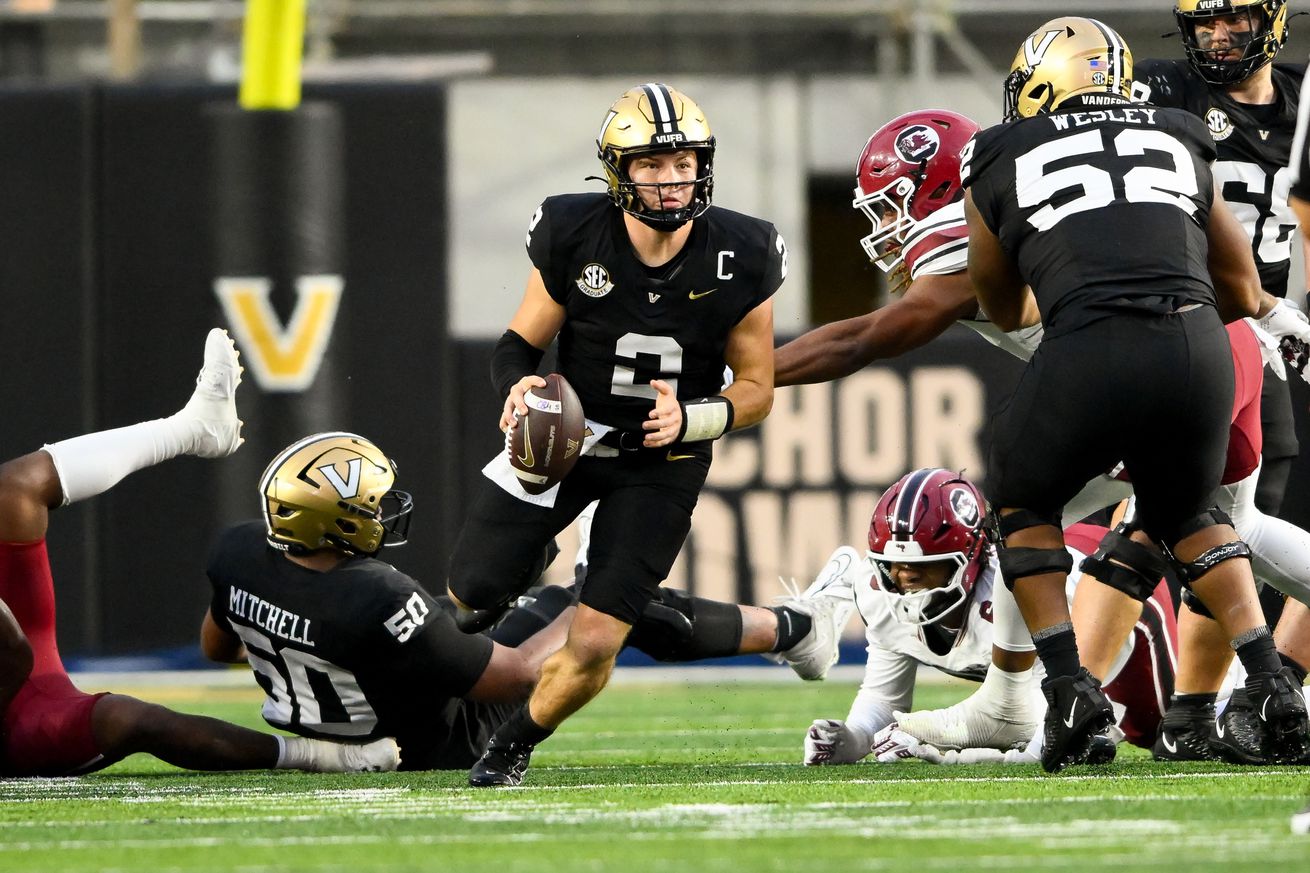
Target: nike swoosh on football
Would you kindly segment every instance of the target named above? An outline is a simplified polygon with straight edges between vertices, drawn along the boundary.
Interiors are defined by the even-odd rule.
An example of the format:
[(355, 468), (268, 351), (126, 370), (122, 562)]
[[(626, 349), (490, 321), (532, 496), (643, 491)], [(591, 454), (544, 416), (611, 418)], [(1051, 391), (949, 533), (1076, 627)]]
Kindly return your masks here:
[(1076, 707), (1077, 701), (1074, 701), (1068, 718), (1063, 723), (1068, 728), (1072, 728), (1076, 711)]
[(688, 297), (691, 300), (696, 300), (709, 295), (718, 290), (717, 287), (701, 292), (697, 292), (693, 291), (689, 292)]
[(534, 456), (530, 439), (529, 426), (530, 419), (526, 416), (521, 420), (521, 425), (524, 429), (523, 435), (524, 441), (524, 453), (518, 457), (518, 460), (526, 466), (531, 468), (534, 464)]

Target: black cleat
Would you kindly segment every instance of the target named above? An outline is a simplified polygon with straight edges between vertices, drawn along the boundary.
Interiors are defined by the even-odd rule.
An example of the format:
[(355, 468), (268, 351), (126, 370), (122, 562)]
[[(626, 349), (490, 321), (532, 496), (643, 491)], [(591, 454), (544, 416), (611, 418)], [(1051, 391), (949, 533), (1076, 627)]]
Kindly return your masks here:
[(1187, 761), (1218, 760), (1220, 756), (1216, 748), (1218, 742), (1216, 721), (1213, 714), (1213, 706), (1202, 710), (1185, 710), (1174, 706), (1166, 714), (1161, 723), (1158, 735), (1151, 749), (1152, 757), (1159, 761)]
[(1307, 716), (1306, 702), (1299, 684), (1290, 668), (1284, 667), (1275, 673), (1255, 673), (1248, 676), (1245, 688), (1252, 709), (1264, 724), (1266, 732), (1265, 756), (1276, 763), (1294, 763), (1304, 760), (1310, 753), (1310, 721)]
[(1041, 760), (1042, 768), (1049, 773), (1057, 773), (1071, 764), (1085, 763), (1094, 736), (1102, 733), (1115, 722), (1112, 707), (1102, 691), (1099, 683), (1085, 668), (1081, 668), (1076, 675), (1045, 679), (1041, 686), (1048, 704), (1044, 722), (1044, 739)]
[(1215, 749), (1220, 759), (1228, 763), (1247, 765), (1260, 765), (1272, 763), (1266, 756), (1265, 749), (1269, 744), (1266, 727), (1252, 707), (1245, 688), (1237, 688), (1232, 695), (1224, 711), (1218, 720), (1214, 744)]
[(1097, 734), (1092, 736), (1085, 763), (1095, 766), (1104, 765), (1114, 762), (1117, 752), (1117, 744), (1105, 734)]
[(469, 775), (469, 785), (475, 787), (515, 787), (520, 785), (528, 767), (534, 746), (525, 743), (513, 742), (501, 745), (493, 734), (488, 748), (471, 769)]

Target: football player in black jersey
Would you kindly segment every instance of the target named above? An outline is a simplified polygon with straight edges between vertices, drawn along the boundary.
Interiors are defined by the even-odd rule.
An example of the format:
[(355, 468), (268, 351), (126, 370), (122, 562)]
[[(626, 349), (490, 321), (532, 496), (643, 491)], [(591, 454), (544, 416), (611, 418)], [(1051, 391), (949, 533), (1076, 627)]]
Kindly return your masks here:
[[(530, 703), (500, 729), (469, 779), (475, 785), (518, 784), (534, 746), (603, 688), (626, 635), (667, 574), (689, 531), (691, 516), (710, 464), (713, 441), (728, 431), (761, 422), (773, 404), (772, 297), (786, 275), (787, 248), (771, 223), (712, 205), (715, 140), (703, 111), (686, 95), (663, 84), (651, 83), (628, 90), (607, 110), (596, 141), (608, 192), (547, 197), (530, 222), (527, 245), (533, 267), (522, 303), (493, 354), (493, 384), (505, 401), (500, 427), (508, 430), (524, 407), (523, 392), (545, 383), (535, 372), (545, 349), (558, 337), (559, 369), (577, 391), (590, 429), (582, 458), (562, 485), (534, 499), (515, 485), (502, 454), (491, 465), (452, 556), (448, 590), (463, 608), (500, 609), (532, 581), (528, 577), (533, 557), (590, 502), (598, 498), (589, 569), (566, 645), (548, 661)], [(732, 384), (724, 388), (725, 363), (733, 372)]]
[[(1262, 328), (1276, 335), (1305, 316), (1282, 299), (1287, 296), (1291, 249), (1299, 219), (1288, 206), (1289, 151), (1296, 127), (1303, 66), (1273, 63), (1289, 34), (1287, 0), (1178, 0), (1174, 12), (1187, 60), (1150, 59), (1137, 64), (1132, 96), (1156, 105), (1181, 108), (1204, 120), (1218, 152), (1212, 167), (1218, 193), (1227, 202), (1247, 233), (1264, 289), (1281, 300), (1260, 322)], [(1226, 665), (1224, 632), (1207, 616), (1193, 612), (1191, 598), (1180, 613), (1179, 707), (1191, 707), (1197, 733), (1213, 731), (1209, 708), (1222, 682)], [(1280, 510), (1291, 467), (1299, 451), (1289, 389), (1279, 374), (1267, 368), (1261, 394), (1262, 463), (1254, 500), (1260, 512), (1273, 516)], [(1280, 650), (1295, 647), (1304, 608), (1295, 604), (1285, 622), (1279, 617)], [(1224, 718), (1230, 724), (1248, 709), (1244, 695), (1238, 693)], [(1214, 658), (1192, 658), (1192, 654), (1215, 652)]]
[(1030, 285), (1041, 313), (1045, 337), (995, 424), (992, 457), (1002, 573), (1013, 589), (1047, 673), (1044, 768), (1053, 772), (1084, 758), (1091, 737), (1114, 720), (1096, 680), (1081, 666), (1062, 584), (1070, 565), (1060, 531), (1060, 508), (1090, 479), (1121, 458), (1135, 485), (1140, 532), (1164, 548), (1177, 574), (1218, 618), (1249, 675), (1246, 690), (1286, 756), (1304, 754), (1309, 729), (1305, 703), (1290, 671), (1281, 665), (1258, 605), (1246, 547), (1210, 499), (1223, 471), (1235, 381), (1223, 318), (1260, 315), (1260, 285), (1246, 237), (1215, 191), (1209, 165), (1215, 150), (1203, 123), (1183, 111), (1129, 102), (1132, 56), (1117, 33), (1093, 19), (1068, 17), (1051, 20), (1024, 39), (1005, 84), (1007, 122), (977, 135), (962, 167), (970, 245), (969, 270), (986, 313), (1003, 330), (1019, 324)]
[[(1292, 242), (1297, 234), (1297, 218), (1288, 206), (1289, 152), (1296, 125), (1303, 66), (1273, 63), (1289, 33), (1287, 0), (1176, 0), (1175, 16), (1187, 60), (1148, 59), (1135, 69), (1134, 97), (1155, 105), (1181, 108), (1203, 119), (1218, 153), (1212, 167), (1217, 189), (1247, 233), (1264, 288), (1279, 299), (1287, 297)], [(1284, 381), (1267, 372), (1262, 397), (1262, 429), (1265, 443), (1256, 505), (1265, 513), (1278, 514), (1293, 460), (1298, 454), (1289, 390)], [(1299, 317), (1281, 306), (1268, 319)]]
[(101, 769), (133, 753), (147, 753), (180, 767), (201, 770), (288, 768), (324, 771), (393, 770), (398, 762), (396, 743), (388, 737), (357, 745), (269, 735), (210, 718), (184, 714), (122, 694), (86, 694), (75, 687), (65, 671), (57, 648), (53, 580), (45, 542), (51, 510), (104, 493), (130, 473), (183, 454), (216, 459), (233, 453), (242, 442), (234, 399), (241, 371), (235, 346), (224, 330), (213, 329), (207, 338), (204, 361), (193, 395), (181, 411), (169, 417), (63, 440), (0, 465), (0, 718), (0, 776), (69, 776)]
[[(264, 519), (236, 525), (219, 534), (206, 567), (214, 594), (202, 626), (202, 650), (214, 661), (249, 664), (266, 695), (262, 714), (271, 725), (309, 737), (365, 741), (394, 736), (401, 746), (401, 770), (466, 769), (480, 757), (491, 735), (528, 698), (545, 659), (562, 645), (576, 602), (576, 591), (551, 585), (537, 590), (532, 604), (515, 608), (488, 634), (466, 634), (456, 627), (451, 599), (429, 595), (414, 579), (374, 556), (384, 547), (405, 542), (412, 503), (407, 493), (394, 490), (395, 466), (375, 444), (355, 434), (336, 432), (310, 435), (285, 448), (269, 465), (259, 483), (265, 506)], [(665, 589), (645, 609), (625, 642), (659, 660), (676, 662), (776, 651), (804, 678), (821, 679), (836, 658), (837, 636), (853, 606), (848, 589), (828, 591), (834, 580), (821, 574), (809, 591), (787, 604), (767, 608), (721, 603)], [(817, 603), (833, 614), (831, 621), (809, 621)]]

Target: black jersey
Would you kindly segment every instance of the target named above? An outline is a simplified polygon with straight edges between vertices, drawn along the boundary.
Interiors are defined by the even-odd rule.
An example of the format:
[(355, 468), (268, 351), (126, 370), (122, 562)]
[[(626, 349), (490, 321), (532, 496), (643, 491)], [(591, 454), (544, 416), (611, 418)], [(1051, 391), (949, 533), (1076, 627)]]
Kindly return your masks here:
[(246, 645), (249, 662), (266, 694), (262, 715), (272, 725), (308, 736), (342, 740), (362, 740), (393, 736), (401, 747), (402, 769), (446, 769), (467, 767), (479, 756), (489, 737), (478, 706), (459, 699), (473, 686), (490, 660), (493, 644), (487, 637), (460, 633), (448, 611), (409, 577), (384, 562), (369, 558), (350, 558), (331, 571), (317, 572), (296, 565), (267, 543), (262, 522), (248, 522), (224, 530), (211, 552), (207, 570), (213, 590), (211, 613), (218, 626), (236, 633)]
[(962, 177), (981, 216), (1034, 291), (1048, 339), (1121, 311), (1169, 312), (1192, 303), (1216, 302), (1208, 271), (1206, 225), (1213, 193), (1209, 164), (1215, 151), (1203, 123), (1181, 110), (1125, 103), (1103, 108), (1071, 108), (1003, 124), (980, 132), (966, 150)]
[[(1289, 168), (1291, 172), (1291, 193), (1302, 200), (1310, 200), (1310, 141), (1307, 137), (1307, 130), (1310, 126), (1310, 107), (1298, 106), (1296, 129), (1289, 159)], [(1310, 98), (1310, 93), (1305, 92), (1303, 80), (1302, 101)], [(1306, 76), (1310, 77), (1309, 71)]]
[(559, 340), (560, 371), (575, 388), (588, 419), (622, 430), (640, 431), (657, 395), (648, 382), (660, 378), (670, 383), (683, 401), (720, 393), (724, 383), (724, 352), (729, 332), (754, 308), (774, 294), (786, 274), (786, 246), (771, 223), (714, 206), (694, 221), (686, 246), (669, 264), (657, 269), (646, 268), (634, 255), (621, 212), (604, 193), (553, 196), (545, 200), (532, 219), (527, 238), (528, 253), (552, 298), (567, 309)]
[(1221, 196), (1247, 231), (1264, 288), (1275, 296), (1286, 296), (1292, 243), (1297, 221), (1287, 202), (1291, 179), (1288, 169), (1304, 66), (1274, 64), (1272, 74), (1277, 100), (1268, 106), (1243, 104), (1233, 99), (1222, 86), (1208, 84), (1185, 60), (1145, 60), (1135, 65), (1134, 97), (1152, 104), (1183, 109), (1204, 121), (1218, 153), (1212, 171)]

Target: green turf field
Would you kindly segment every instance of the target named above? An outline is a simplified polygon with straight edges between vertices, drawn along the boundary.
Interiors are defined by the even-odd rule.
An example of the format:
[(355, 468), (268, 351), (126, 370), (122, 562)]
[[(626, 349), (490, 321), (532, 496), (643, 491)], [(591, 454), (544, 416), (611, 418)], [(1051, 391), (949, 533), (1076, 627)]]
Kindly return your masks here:
[[(827, 768), (800, 767), (800, 737), (813, 716), (843, 717), (855, 688), (849, 683), (625, 686), (610, 688), (538, 751), (524, 788), (498, 791), (468, 790), (462, 773), (334, 775), (255, 773), (228, 775), (186, 774), (141, 756), (82, 779), (0, 781), (0, 871), (173, 870), (287, 871), (426, 870), (531, 871), (805, 871), (892, 870), (910, 873), (941, 870), (1310, 871), (1310, 838), (1289, 835), (1288, 818), (1310, 795), (1310, 768), (1242, 769), (1213, 764), (1160, 767), (1132, 749), (1106, 770), (1075, 769), (1051, 778), (1035, 766), (937, 767), (919, 762)], [(196, 692), (134, 690), (177, 707), (258, 725), (256, 698), (247, 692)], [(922, 689), (918, 706), (941, 706), (962, 694), (950, 687)]]

